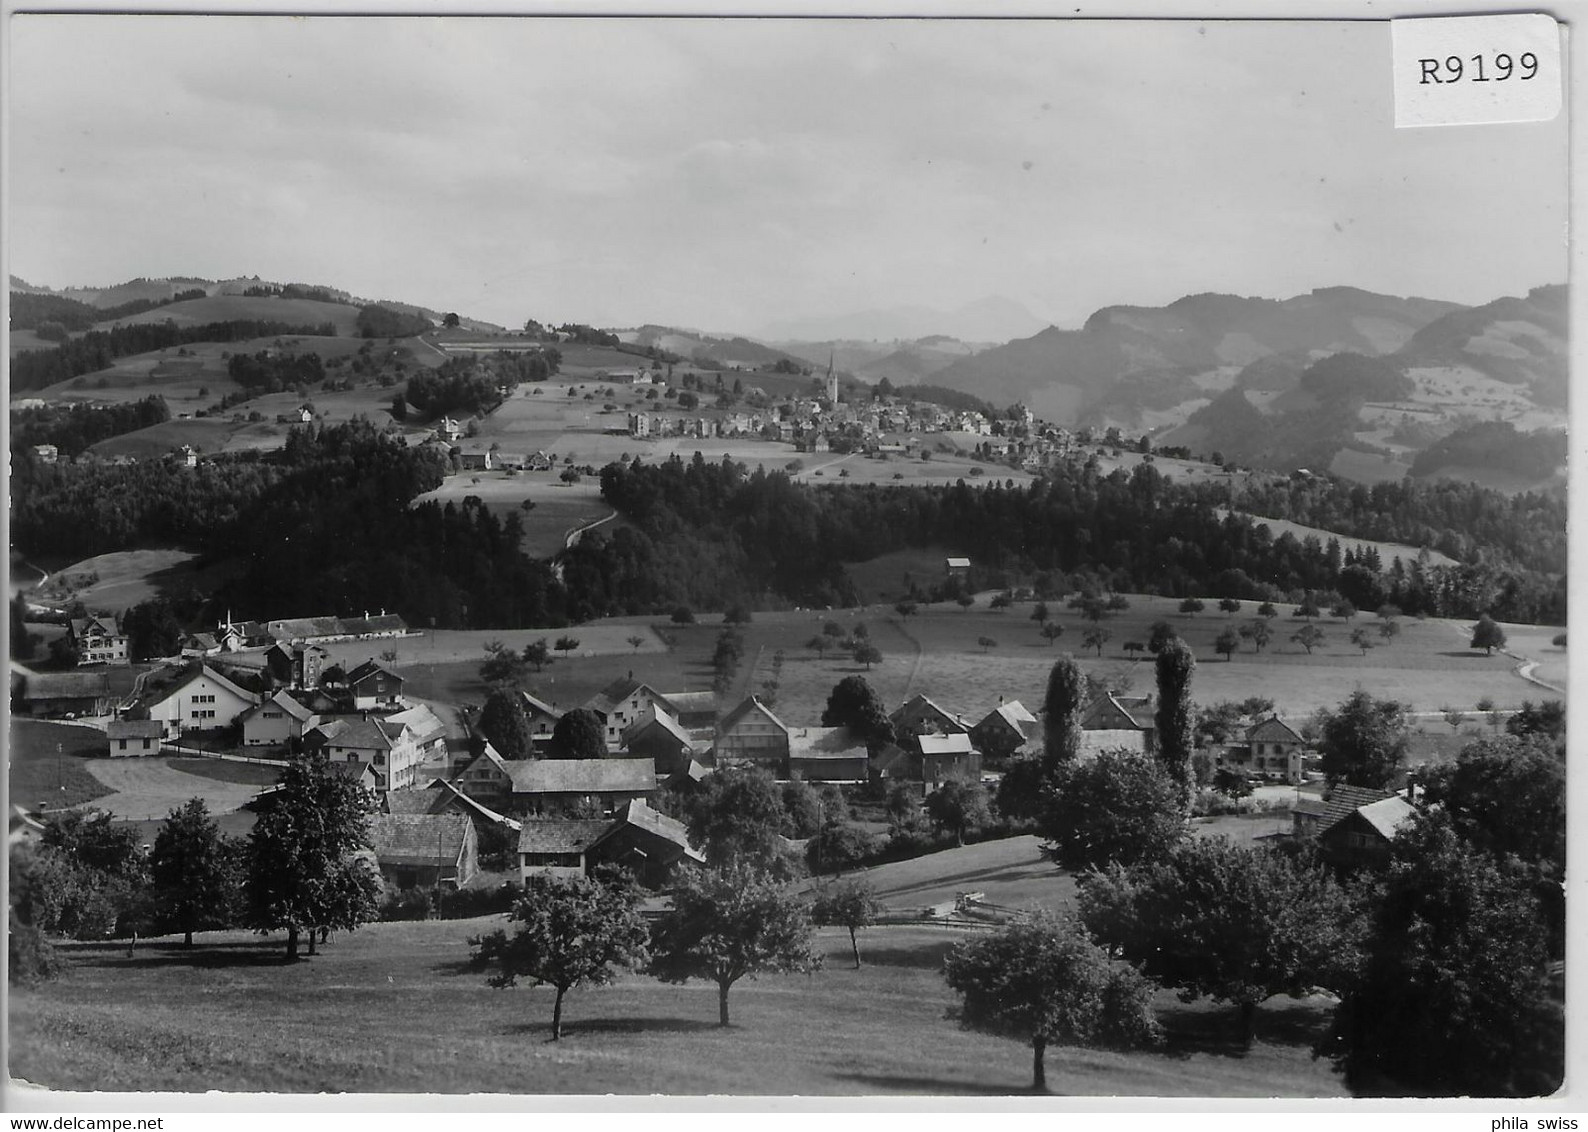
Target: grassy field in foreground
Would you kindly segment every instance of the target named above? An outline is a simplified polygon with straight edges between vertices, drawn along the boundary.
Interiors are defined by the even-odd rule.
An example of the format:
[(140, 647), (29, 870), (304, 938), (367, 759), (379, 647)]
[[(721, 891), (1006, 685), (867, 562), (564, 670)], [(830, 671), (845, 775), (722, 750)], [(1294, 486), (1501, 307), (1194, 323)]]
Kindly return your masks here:
[[(60, 982), (11, 994), (9, 1067), (13, 1077), (56, 1089), (618, 1094), (880, 1094), (1003, 1095), (1024, 1092), (1031, 1077), (1028, 1045), (960, 1030), (947, 1014), (954, 1001), (939, 973), (943, 954), (961, 935), (936, 928), (874, 928), (862, 934), (863, 969), (852, 968), (845, 934), (826, 930), (818, 937), (827, 965), (816, 974), (742, 981), (731, 993), (732, 1027), (717, 1028), (714, 985), (667, 986), (645, 976), (626, 976), (610, 987), (572, 991), (565, 1005), (565, 1040), (547, 1042), (551, 995), (544, 989), (495, 990), (463, 967), (468, 937), (494, 926), (494, 920), (378, 924), (335, 938), (319, 957), (289, 967), (280, 963), (281, 940), (242, 933), (201, 934), (199, 949), (185, 954), (173, 939), (141, 943), (130, 959), (123, 944), (66, 944), (72, 967)], [(1248, 1050), (1237, 1044), (1233, 1012), (1204, 1004), (1186, 1006), (1164, 991), (1157, 1003), (1170, 1040), (1161, 1051), (1127, 1054), (1054, 1048), (1047, 1057), (1050, 1089), (1066, 1095), (1305, 1097), (1345, 1095), (1340, 1078), (1309, 1050), (1328, 1018), (1325, 1001), (1275, 999), (1260, 1011), (1257, 1042)]]

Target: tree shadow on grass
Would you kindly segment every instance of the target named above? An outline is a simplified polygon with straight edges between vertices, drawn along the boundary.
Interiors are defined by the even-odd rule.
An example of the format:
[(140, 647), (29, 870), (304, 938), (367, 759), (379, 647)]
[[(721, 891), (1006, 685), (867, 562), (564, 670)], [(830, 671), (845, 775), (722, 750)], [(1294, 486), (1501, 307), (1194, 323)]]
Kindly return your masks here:
[[(610, 1018), (565, 1020), (562, 1027), (563, 1040), (584, 1035), (664, 1033), (692, 1033), (721, 1029), (715, 1021), (669, 1017), (659, 1018)], [(533, 1036), (538, 1034), (550, 1040), (550, 1009), (544, 1019), (514, 1025), (507, 1028), (506, 1033), (513, 1036)]]
[(871, 1089), (895, 1091), (909, 1094), (928, 1095), (997, 1096), (1056, 1096), (1061, 1094), (1050, 1092), (1035, 1094), (1028, 1088), (1013, 1088), (964, 1082), (953, 1082), (931, 1077), (873, 1073), (845, 1073), (836, 1075), (836, 1079), (860, 1083)]
[[(1164, 1054), (1171, 1057), (1184, 1058), (1196, 1054), (1243, 1058), (1250, 1052), (1238, 1010), (1235, 1006), (1204, 1004), (1197, 1007), (1159, 1009), (1158, 1015), (1165, 1032)], [(1313, 1047), (1323, 1035), (1329, 1026), (1329, 1009), (1318, 1003), (1281, 1000), (1258, 1007), (1255, 1018), (1252, 1045)]]
[(1480, 650), (1452, 650), (1450, 651), (1441, 651), (1434, 654), (1438, 656), (1479, 660), (1495, 659), (1493, 656), (1489, 656)]
[[(195, 945), (191, 950), (178, 943), (160, 942), (141, 942), (135, 945), (129, 957), (125, 940), (99, 943), (80, 943), (63, 945), (62, 951), (75, 965), (88, 967), (146, 969), (181, 967), (197, 969), (286, 966), (295, 964), (284, 956), (284, 944), (242, 941)], [(299, 961), (310, 959), (300, 943)]]
[[(957, 936), (912, 947), (891, 947), (868, 944), (862, 933), (860, 944), (863, 971), (865, 966), (923, 969), (935, 971), (942, 967), (945, 956), (958, 940)], [(853, 972), (852, 954), (846, 937), (841, 948), (835, 948), (830, 966)]]

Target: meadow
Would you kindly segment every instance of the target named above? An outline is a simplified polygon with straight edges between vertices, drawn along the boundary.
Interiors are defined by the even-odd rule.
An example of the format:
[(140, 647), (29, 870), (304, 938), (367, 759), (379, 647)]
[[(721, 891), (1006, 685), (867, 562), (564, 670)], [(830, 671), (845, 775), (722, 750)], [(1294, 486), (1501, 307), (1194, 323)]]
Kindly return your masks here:
[(90, 727), (62, 723), (12, 718), (7, 745), (8, 797), (14, 803), (33, 809), (71, 807), (108, 796), (113, 791), (90, 772), (89, 765), (104, 752), (105, 738), (103, 732)]
[[(571, 991), (565, 1004), (563, 1041), (548, 1042), (551, 994), (544, 989), (495, 990), (466, 966), (469, 937), (496, 927), (499, 917), (473, 920), (375, 924), (332, 939), (319, 956), (286, 966), (280, 939), (241, 932), (200, 933), (190, 953), (174, 938), (140, 941), (130, 957), (124, 943), (68, 943), (61, 946), (72, 967), (58, 983), (13, 992), (10, 1002), (10, 1073), (22, 1081), (55, 1089), (126, 1091), (224, 1091), (679, 1095), (1019, 1095), (1030, 1088), (1030, 1046), (960, 1029), (948, 1015), (955, 1002), (940, 974), (943, 956), (964, 934), (939, 927), (876, 927), (861, 933), (862, 968), (853, 968), (846, 932), (827, 928), (816, 937), (825, 967), (816, 973), (743, 980), (730, 993), (731, 1027), (717, 1027), (714, 984), (665, 985), (643, 975), (626, 975), (610, 986)], [(1243, 1048), (1232, 1010), (1203, 1003), (1186, 1006), (1167, 990), (1156, 1001), (1169, 1040), (1162, 1050), (1128, 1053), (1054, 1048), (1047, 1055), (1049, 1089), (1070, 1096), (1343, 1096), (1339, 1076), (1309, 1051), (1327, 1021), (1328, 1001), (1274, 999), (1259, 1012), (1257, 1041)]]

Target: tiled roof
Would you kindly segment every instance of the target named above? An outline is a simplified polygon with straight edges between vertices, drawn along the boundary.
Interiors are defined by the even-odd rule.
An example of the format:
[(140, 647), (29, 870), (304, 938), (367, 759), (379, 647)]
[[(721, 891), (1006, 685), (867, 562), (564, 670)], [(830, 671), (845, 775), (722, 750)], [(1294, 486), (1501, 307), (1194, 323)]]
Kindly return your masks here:
[(612, 824), (609, 820), (561, 819), (539, 819), (527, 818), (522, 823), (517, 849), (518, 853), (581, 853), (602, 836)]
[(789, 733), (789, 759), (852, 758), (866, 753), (866, 740), (848, 727), (809, 727), (792, 729)]
[(248, 711), (244, 716), (254, 716), (265, 708), (271, 706), (279, 707), (283, 712), (300, 723), (313, 718), (315, 713), (283, 691), (278, 691), (267, 700)]
[(704, 861), (704, 853), (690, 846), (685, 824), (652, 808), (643, 799), (635, 799), (626, 804), (618, 815), (618, 823), (608, 832), (615, 832), (623, 823), (632, 826), (679, 846), (686, 855), (697, 861)]
[(1338, 784), (1331, 788), (1323, 800), (1323, 808), (1318, 830), (1320, 834), (1344, 817), (1365, 806), (1392, 796), (1390, 791), (1375, 788)]
[(469, 819), (462, 814), (373, 814), (370, 819), (370, 846), (382, 864), (421, 864), (450, 863), (456, 861), (463, 850)]
[(659, 726), (686, 748), (691, 745), (692, 739), (687, 730), (682, 727), (674, 717), (661, 709), (653, 708), (626, 728), (622, 734), (622, 739), (625, 745), (653, 726)]
[(383, 663), (372, 658), (360, 664), (347, 675), (347, 683), (351, 686), (379, 673), (383, 673), (401, 683), (406, 679)]
[(771, 710), (756, 697), (752, 695), (732, 709), (717, 725), (717, 733), (725, 733), (755, 710), (761, 712), (780, 728), (787, 732), (789, 728)]
[(1255, 724), (1247, 731), (1247, 741), (1258, 741), (1304, 743), (1303, 737), (1276, 715)]
[[(379, 720), (339, 718), (323, 723), (314, 729), (314, 733), (318, 733), (324, 745), (363, 750), (392, 750), (394, 737), (390, 732), (390, 728), (382, 726)], [(399, 736), (401, 732), (401, 725), (397, 725)]]
[(656, 785), (654, 759), (617, 759), (601, 758), (569, 760), (528, 760), (508, 762), (504, 765), (512, 781), (512, 793), (573, 793), (650, 792)]
[(163, 722), (156, 720), (115, 719), (107, 723), (107, 738), (114, 740), (120, 738), (160, 738), (163, 734)]
[(239, 686), (229, 679), (206, 664), (198, 664), (184, 672), (174, 683), (153, 691), (141, 698), (147, 704), (160, 703), (172, 697), (191, 684), (204, 677), (208, 677), (226, 690), (250, 703), (257, 702), (258, 696)]
[(972, 750), (972, 744), (969, 736), (965, 734), (943, 735), (923, 734), (918, 739), (922, 755), (969, 754)]
[(626, 677), (611, 682), (588, 700), (583, 706), (592, 710), (605, 717), (620, 703), (638, 689), (644, 686), (642, 682)]

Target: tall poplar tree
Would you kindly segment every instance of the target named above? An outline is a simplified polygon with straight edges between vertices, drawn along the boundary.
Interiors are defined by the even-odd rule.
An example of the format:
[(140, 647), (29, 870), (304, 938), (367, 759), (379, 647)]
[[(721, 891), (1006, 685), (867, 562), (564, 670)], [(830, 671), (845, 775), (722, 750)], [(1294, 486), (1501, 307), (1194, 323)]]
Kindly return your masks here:
[(1066, 653), (1053, 666), (1050, 672), (1044, 706), (1044, 769), (1050, 772), (1060, 765), (1072, 763), (1079, 757), (1082, 741), (1081, 719), (1086, 700), (1086, 682), (1080, 667), (1072, 655)]
[(1158, 760), (1171, 779), (1180, 787), (1184, 806), (1189, 807), (1194, 789), (1191, 759), (1193, 744), (1193, 716), (1190, 694), (1191, 679), (1196, 665), (1194, 654), (1184, 642), (1177, 638), (1165, 644), (1156, 659), (1158, 699), (1155, 721)]

